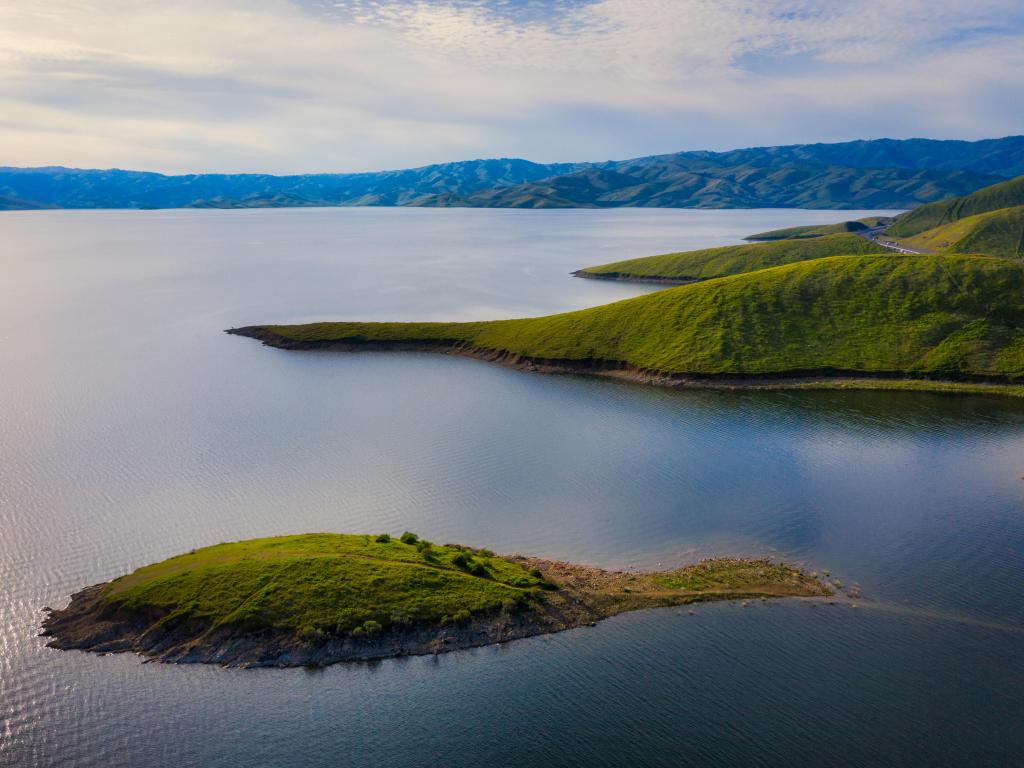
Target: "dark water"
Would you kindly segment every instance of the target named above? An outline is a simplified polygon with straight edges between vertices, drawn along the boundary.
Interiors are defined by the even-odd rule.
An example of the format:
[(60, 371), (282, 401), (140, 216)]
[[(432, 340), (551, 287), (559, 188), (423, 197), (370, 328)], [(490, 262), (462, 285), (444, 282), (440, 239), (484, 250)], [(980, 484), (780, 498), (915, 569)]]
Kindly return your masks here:
[[(444, 765), (1001, 766), (1024, 765), (1024, 405), (1012, 400), (891, 393), (759, 393), (673, 392), (581, 378), (529, 375), (473, 361), (421, 355), (288, 354), (218, 332), (229, 325), (311, 318), (478, 318), (542, 313), (601, 303), (648, 289), (567, 278), (570, 269), (623, 256), (726, 243), (755, 230), (835, 218), (835, 213), (798, 211), (592, 211), (566, 212), (343, 210), (321, 211), (24, 213), (0, 217), (0, 668), (0, 764), (16, 766)], [(136, 657), (50, 652), (35, 635), (42, 605), (62, 603), (71, 591), (173, 553), (223, 540), (313, 530), (401, 532), (407, 528), (429, 537), (618, 567), (665, 567), (716, 554), (783, 556), (862, 588), (859, 608), (799, 601), (717, 605), (624, 615), (591, 628), (480, 650), (323, 670), (233, 670), (142, 664)]]

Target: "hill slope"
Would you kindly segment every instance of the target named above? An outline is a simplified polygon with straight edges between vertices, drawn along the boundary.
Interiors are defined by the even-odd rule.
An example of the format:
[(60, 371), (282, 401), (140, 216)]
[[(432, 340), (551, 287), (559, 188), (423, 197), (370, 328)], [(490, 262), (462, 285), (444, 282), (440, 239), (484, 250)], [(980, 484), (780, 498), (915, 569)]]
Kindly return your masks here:
[(618, 163), (610, 167), (591, 167), (536, 182), (485, 190), (466, 196), (450, 195), (426, 197), (415, 203), (422, 206), (499, 207), (503, 208), (632, 207), (732, 208), (799, 207), (814, 209), (907, 208), (941, 198), (951, 188), (966, 193), (997, 181), (997, 177), (965, 171), (910, 170), (897, 168), (867, 169), (799, 162), (783, 162), (765, 156), (735, 166), (720, 158), (685, 154)]
[(1024, 205), (1024, 175), (1010, 180), (982, 188), (968, 195), (936, 201), (919, 207), (900, 215), (886, 230), (886, 234), (895, 237), (910, 237), (949, 223), (971, 216), (1000, 209)]
[(118, 170), (86, 170), (63, 168), (0, 168), (0, 195), (15, 197), (39, 207), (86, 208), (275, 207), (357, 205), (404, 205), (430, 194), (470, 194), (476, 191), (527, 182), (578, 169), (579, 164), (540, 164), (518, 159), (504, 158), (439, 164), (420, 168), (372, 173), (280, 176), (261, 174), (198, 174), (171, 176), (155, 173)]
[(926, 231), (920, 234), (899, 240), (900, 244), (916, 250), (933, 251), (945, 251), (955, 253), (978, 253), (1005, 258), (1024, 259), (1024, 205), (966, 217)]
[(747, 272), (807, 260), (839, 255), (851, 255), (889, 252), (886, 248), (858, 235), (846, 234), (834, 234), (812, 238), (738, 245), (636, 258), (582, 269), (573, 274), (582, 277), (615, 279), (683, 282), (708, 279)]
[(874, 216), (864, 219), (842, 222), (830, 225), (803, 225), (758, 233), (743, 238), (749, 241), (770, 241), (804, 239), (821, 237), (834, 234), (851, 232), (856, 233), (864, 232), (869, 229), (880, 227), (893, 222), (891, 217)]
[(812, 374), (893, 375), (1018, 381), (1024, 378), (1024, 264), (986, 257), (935, 255), (916, 256), (876, 255), (828, 257), (669, 289), (617, 303), (549, 317), (470, 323), (319, 323), (290, 326), (259, 326), (229, 331), (284, 348), (410, 348), (454, 351), (527, 365), (550, 364), (553, 369), (598, 373), (617, 372), (673, 377), (784, 376)]
[(966, 193), (1024, 171), (1024, 136), (978, 141), (884, 140), (742, 149), (725, 152), (686, 152), (620, 161), (543, 164), (509, 158), (445, 163), (410, 169), (367, 173), (276, 176), (261, 174), (193, 174), (177, 176), (121, 170), (83, 170), (63, 168), (0, 168), (0, 198), (6, 198), (5, 207), (109, 208), (254, 207), (369, 205), (402, 205), (516, 207), (601, 207), (626, 206), (727, 207), (904, 208)]

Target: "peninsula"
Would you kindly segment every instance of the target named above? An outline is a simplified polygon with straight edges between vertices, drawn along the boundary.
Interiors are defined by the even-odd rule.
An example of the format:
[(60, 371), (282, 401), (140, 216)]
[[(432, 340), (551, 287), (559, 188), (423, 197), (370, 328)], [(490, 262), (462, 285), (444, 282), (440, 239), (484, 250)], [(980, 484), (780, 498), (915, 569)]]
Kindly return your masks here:
[(227, 330), (282, 349), (399, 350), (431, 351), (470, 356), (535, 371), (602, 375), (673, 387), (867, 387), (951, 390), (1024, 395), (1024, 263), (1015, 260), (955, 254), (902, 255), (891, 252), (825, 257), (691, 283), (602, 306), (547, 317), (475, 322), (327, 322), (296, 325), (261, 325)]
[(793, 240), (782, 239), (643, 257), (584, 268), (572, 273), (576, 277), (673, 284), (682, 284), (721, 277), (830, 256), (844, 256), (888, 252), (887, 248), (857, 234), (829, 234), (819, 237), (801, 236)]
[(788, 565), (767, 560), (715, 559), (665, 572), (629, 573), (520, 556), (499, 556), (487, 550), (449, 544), (440, 546), (407, 532), (400, 537), (319, 533), (249, 540), (206, 547), (157, 563), (75, 594), (66, 608), (49, 611), (42, 628), (50, 647), (101, 652), (135, 652), (163, 662), (220, 664), (231, 666), (298, 666), (441, 652), (496, 643), (588, 625), (626, 611), (715, 600), (830, 595), (830, 589), (813, 576)]

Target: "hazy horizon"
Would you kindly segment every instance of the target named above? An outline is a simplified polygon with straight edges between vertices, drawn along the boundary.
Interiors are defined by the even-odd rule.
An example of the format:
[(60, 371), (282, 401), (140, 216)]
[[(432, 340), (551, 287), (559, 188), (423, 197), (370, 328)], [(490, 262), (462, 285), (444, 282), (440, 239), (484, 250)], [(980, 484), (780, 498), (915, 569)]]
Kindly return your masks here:
[(166, 174), (359, 172), (418, 167), (468, 158), (525, 157), (535, 162), (596, 162), (679, 152), (879, 138), (979, 139), (1020, 133), (1024, 120), (1024, 83), (1014, 74), (1024, 62), (1024, 5), (1006, 0), (906, 2), (894, 7), (880, 0), (843, 3), (738, 0), (714, 4), (693, 0), (557, 0), (460, 0), (377, 2), (370, 0), (223, 0), (219, 2), (118, 0), (97, 6), (58, 0), (44, 6), (16, 0), (0, 9), (0, 134), (6, 167), (137, 168)]
[[(598, 164), (610, 162), (619, 162), (656, 156), (704, 152), (725, 153), (748, 150), (800, 145), (800, 142), (791, 144), (753, 145), (715, 150), (689, 148), (651, 155), (612, 158), (539, 161), (526, 157), (503, 155), (455, 158), (413, 166), (398, 166), (374, 168), (362, 170), (326, 169), (312, 169), (283, 173), (257, 170), (235, 171), (212, 171), (199, 169), (190, 171), (168, 172), (146, 168), (120, 166), (94, 167), (51, 164), (32, 166), (0, 165), (0, 169), (37, 170), (60, 168), (72, 171), (116, 171), (140, 173), (152, 173), (168, 176), (213, 175), (297, 176), (316, 175), (351, 175), (395, 172), (449, 164), (497, 161), (522, 161), (539, 164)], [(1000, 140), (1020, 137), (1024, 139), (1024, 134), (1013, 134), (1004, 136), (995, 136), (976, 139), (937, 139), (921, 136), (898, 139), (886, 136), (872, 138), (852, 139), (847, 142), (807, 142), (802, 144), (835, 144), (876, 141), (954, 141), (975, 142)]]

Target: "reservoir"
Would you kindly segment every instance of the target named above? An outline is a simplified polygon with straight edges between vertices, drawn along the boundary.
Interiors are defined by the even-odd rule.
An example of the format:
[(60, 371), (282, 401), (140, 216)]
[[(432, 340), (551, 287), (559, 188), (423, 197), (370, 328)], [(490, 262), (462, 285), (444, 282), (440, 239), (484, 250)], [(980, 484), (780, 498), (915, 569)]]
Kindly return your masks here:
[[(287, 352), (221, 333), (232, 326), (329, 320), (470, 320), (539, 315), (596, 305), (656, 290), (658, 286), (575, 279), (568, 272), (610, 260), (736, 243), (753, 232), (877, 213), (791, 210), (518, 210), (353, 208), (327, 209), (4, 212), (0, 224), (0, 766), (479, 766), (736, 766), (943, 766), (1020, 764), (1024, 736), (1024, 400), (881, 391), (675, 391), (589, 378), (530, 374), (463, 358), (407, 353)], [(613, 568), (668, 568), (716, 555), (769, 556), (800, 564), (861, 593), (857, 606), (800, 600), (721, 604), (620, 615), (596, 626), (482, 649), (315, 670), (246, 670), (142, 663), (141, 658), (52, 651), (37, 636), (42, 606), (63, 606), (72, 592), (174, 554), (221, 541), (314, 531), (402, 533), (408, 529), (428, 538)]]

